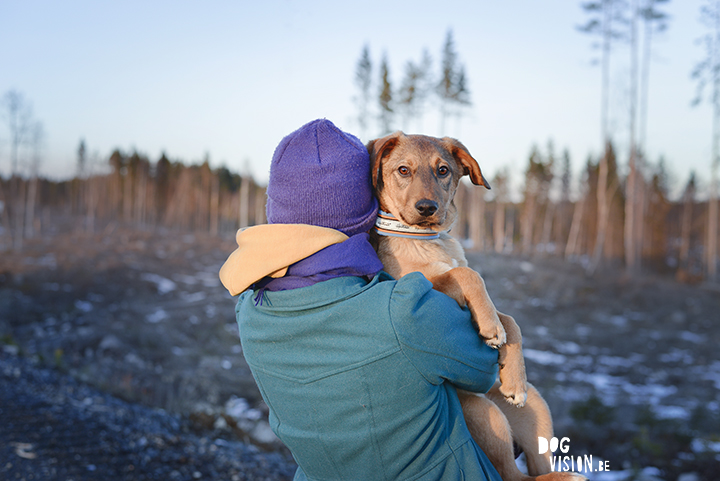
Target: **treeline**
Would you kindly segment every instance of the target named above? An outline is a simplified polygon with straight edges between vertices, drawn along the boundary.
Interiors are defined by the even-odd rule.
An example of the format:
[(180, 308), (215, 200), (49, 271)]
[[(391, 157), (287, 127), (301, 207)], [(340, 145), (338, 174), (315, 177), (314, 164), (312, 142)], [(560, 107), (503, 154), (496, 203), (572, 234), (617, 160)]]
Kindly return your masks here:
[[(116, 150), (110, 156), (102, 174), (83, 175), (81, 172), (71, 180), (57, 182), (37, 177), (28, 179), (15, 175), (8, 179), (0, 179), (0, 204), (1, 218), (0, 241), (6, 249), (21, 250), (26, 239), (45, 233), (53, 233), (59, 230), (69, 231), (100, 232), (109, 228), (124, 227), (145, 230), (161, 228), (185, 232), (205, 232), (216, 235), (226, 232), (234, 232), (237, 228), (265, 222), (265, 188), (257, 185), (249, 175), (241, 176), (223, 167), (212, 169), (207, 159), (199, 165), (186, 165), (179, 161), (170, 161), (164, 154), (155, 162), (136, 152), (129, 154)], [(82, 163), (83, 144), (79, 150), (79, 167)]]
[(465, 64), (461, 61), (455, 45), (453, 32), (450, 28), (446, 34), (445, 39), (440, 51), (439, 60), (436, 66), (428, 49), (424, 48), (419, 60), (406, 60), (401, 82), (395, 82), (389, 66), (388, 56), (386, 51), (376, 66), (371, 57), (369, 44), (365, 44), (355, 67), (355, 86), (357, 90), (353, 100), (357, 109), (356, 121), (359, 127), (360, 137), (364, 139), (374, 136), (369, 134), (372, 120), (377, 120), (376, 127), (373, 131), (379, 137), (390, 133), (400, 127), (407, 131), (412, 121), (417, 131), (423, 131), (423, 118), (428, 107), (435, 107), (440, 120), (439, 130), (444, 133), (448, 119), (455, 118), (459, 123), (463, 116), (467, 115), (472, 104)]
[[(164, 154), (155, 162), (136, 152), (128, 154), (116, 150), (107, 160), (104, 174), (80, 175), (69, 181), (55, 182), (35, 177), (28, 179), (17, 176), (0, 181), (0, 193), (3, 249), (22, 250), (24, 240), (41, 235), (52, 235), (59, 231), (96, 233), (107, 232), (118, 227), (153, 231), (160, 229), (231, 236), (238, 228), (265, 222), (265, 187), (257, 184), (250, 176), (241, 176), (223, 167), (212, 169), (207, 160), (198, 165), (186, 165), (178, 161), (170, 161)], [(468, 247), (476, 250), (529, 256), (556, 256), (590, 265), (598, 244), (598, 211), (599, 159), (588, 159), (582, 176), (573, 184), (568, 153), (557, 156), (550, 143), (546, 149), (534, 148), (528, 158), (520, 200), (512, 199), (509, 173), (501, 170), (491, 181), (492, 191), (461, 182), (456, 198), (460, 216), (452, 234), (466, 241)], [(662, 161), (645, 169), (650, 175), (642, 179), (636, 197), (642, 199), (639, 234), (641, 265), (647, 269), (676, 272), (681, 281), (699, 281), (705, 274), (704, 254), (706, 250), (708, 203), (695, 198), (695, 176), (690, 178), (681, 199), (671, 200)], [(601, 264), (621, 268), (624, 264), (625, 179), (620, 177), (614, 150), (610, 144), (607, 157), (608, 217), (601, 253)]]
[[(546, 151), (533, 147), (526, 167), (520, 201), (511, 201), (509, 172), (501, 171), (490, 181), (492, 191), (461, 183), (456, 198), (461, 218), (453, 233), (467, 242), (468, 247), (479, 250), (534, 256), (555, 256), (582, 263), (591, 274), (598, 268), (593, 259), (600, 250), (598, 264), (614, 268), (626, 268), (625, 215), (627, 177), (621, 179), (614, 147), (609, 143), (604, 159), (588, 159), (581, 176), (573, 187), (569, 155), (566, 150), (558, 159), (550, 142)], [(669, 196), (669, 182), (661, 159), (657, 164), (644, 163), (646, 175), (636, 179), (635, 200), (639, 205), (635, 236), (639, 243), (638, 264), (651, 271), (674, 272), (680, 281), (696, 283), (708, 275), (706, 260), (708, 234), (708, 200), (697, 200), (695, 175), (691, 173), (681, 198), (674, 200)], [(598, 195), (601, 160), (607, 163), (607, 223), (599, 223)]]

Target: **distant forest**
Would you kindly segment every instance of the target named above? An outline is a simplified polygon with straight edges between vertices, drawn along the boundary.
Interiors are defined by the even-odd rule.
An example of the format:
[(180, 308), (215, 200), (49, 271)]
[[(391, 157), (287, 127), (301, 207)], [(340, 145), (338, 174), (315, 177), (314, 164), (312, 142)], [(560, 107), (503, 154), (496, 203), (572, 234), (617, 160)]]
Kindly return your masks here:
[[(501, 170), (491, 182), (492, 192), (461, 183), (456, 197), (461, 219), (452, 231), (472, 249), (528, 256), (557, 256), (583, 263), (591, 274), (600, 266), (624, 267), (630, 275), (643, 269), (675, 273), (680, 281), (717, 280), (718, 254), (718, 167), (720, 160), (720, 129), (713, 129), (708, 192), (698, 192), (694, 173), (690, 176), (680, 197), (671, 199), (663, 161), (652, 162), (644, 156), (649, 73), (653, 36), (669, 27), (669, 19), (662, 9), (669, 0), (600, 0), (581, 3), (587, 22), (577, 28), (580, 34), (589, 35), (598, 47), (601, 81), (601, 138), (605, 140), (604, 152), (596, 158), (589, 158), (579, 179), (573, 185), (568, 152), (558, 156), (550, 142), (545, 149), (534, 147), (527, 160), (521, 192), (511, 195), (509, 173)], [(265, 188), (250, 177), (232, 173), (226, 168), (211, 168), (207, 160), (199, 165), (189, 165), (163, 157), (154, 162), (139, 153), (115, 151), (107, 159), (88, 162), (84, 141), (78, 147), (76, 177), (69, 181), (55, 182), (37, 176), (43, 132), (20, 92), (6, 92), (2, 104), (10, 133), (11, 177), (0, 180), (0, 251), (21, 251), (26, 240), (64, 230), (94, 234), (126, 228), (229, 235), (239, 228), (264, 222)], [(418, 62), (408, 60), (401, 85), (392, 83), (386, 54), (375, 71), (368, 44), (364, 46), (354, 69), (356, 93), (353, 97), (361, 137), (365, 139), (371, 122), (377, 122), (377, 131), (388, 132), (412, 122), (420, 123), (428, 106), (438, 109), (442, 129), (451, 118), (459, 122), (473, 105), (464, 66), (456, 50), (452, 31), (448, 30), (436, 70), (427, 48)], [(696, 104), (706, 99), (712, 104), (716, 126), (720, 121), (720, 0), (706, 0), (700, 15), (708, 30), (703, 42), (708, 55), (691, 73), (697, 84)], [(609, 61), (621, 52), (630, 54), (629, 151), (617, 152), (608, 128)], [(98, 172), (87, 167), (104, 163)], [(19, 162), (21, 149), (25, 154), (23, 162)]]
[[(148, 231), (199, 232), (230, 237), (238, 228), (265, 222), (265, 188), (248, 176), (240, 176), (223, 167), (212, 169), (207, 161), (199, 165), (186, 165), (163, 156), (155, 162), (136, 152), (127, 154), (117, 150), (107, 160), (109, 173), (77, 176), (67, 181), (52, 181), (38, 177), (25, 178), (18, 176), (0, 180), (1, 226), (0, 251), (22, 251), (24, 243), (36, 237), (71, 232), (108, 235), (120, 227)], [(545, 151), (534, 149), (528, 159), (521, 202), (512, 202), (505, 173), (499, 173), (491, 181), (492, 191), (461, 182), (456, 198), (461, 218), (452, 232), (471, 249), (527, 256), (557, 256), (585, 263), (589, 267), (597, 242), (597, 190), (599, 175), (599, 161), (589, 159), (580, 184), (583, 193), (578, 200), (572, 201), (568, 155), (556, 159), (551, 143)], [(644, 202), (641, 226), (643, 266), (656, 270), (675, 271), (682, 281), (700, 281), (704, 275), (703, 258), (707, 229), (708, 202), (696, 199), (693, 178), (689, 181), (682, 198), (674, 201), (668, 198), (666, 178), (661, 168), (657, 168), (649, 182), (643, 184)], [(610, 145), (608, 160), (609, 219), (601, 259), (604, 265), (621, 267), (624, 259), (624, 180), (619, 178), (614, 153)], [(77, 153), (83, 155), (84, 147), (82, 143)]]

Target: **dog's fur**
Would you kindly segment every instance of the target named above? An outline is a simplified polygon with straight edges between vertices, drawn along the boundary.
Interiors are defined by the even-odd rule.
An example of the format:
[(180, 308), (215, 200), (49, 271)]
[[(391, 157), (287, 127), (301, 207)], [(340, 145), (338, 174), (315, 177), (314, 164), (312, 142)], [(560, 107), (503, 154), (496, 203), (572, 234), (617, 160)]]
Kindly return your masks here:
[[(449, 138), (439, 138), (397, 132), (388, 136), (368, 142), (367, 147), (371, 158), (372, 182), (382, 210), (391, 214), (406, 225), (432, 229), (441, 235), (436, 241), (372, 235), (372, 240), (387, 272), (396, 278), (415, 271), (422, 272), (435, 288), (454, 298), (459, 304), (468, 306), (481, 336), (489, 346), (499, 349), (499, 381), (485, 396), (458, 390), (469, 431), (505, 481), (536, 480), (545, 481), (586, 479), (581, 476), (569, 473), (551, 473), (550, 454), (538, 455), (538, 437), (552, 438), (552, 421), (548, 406), (535, 388), (527, 383), (521, 345), (521, 332), (514, 319), (496, 310), (478, 273), (469, 268), (461, 244), (447, 233), (457, 218), (453, 200), (460, 178), (468, 174), (474, 184), (490, 188), (476, 161), (459, 141)], [(514, 462), (513, 439), (525, 453), (530, 477), (521, 473)]]

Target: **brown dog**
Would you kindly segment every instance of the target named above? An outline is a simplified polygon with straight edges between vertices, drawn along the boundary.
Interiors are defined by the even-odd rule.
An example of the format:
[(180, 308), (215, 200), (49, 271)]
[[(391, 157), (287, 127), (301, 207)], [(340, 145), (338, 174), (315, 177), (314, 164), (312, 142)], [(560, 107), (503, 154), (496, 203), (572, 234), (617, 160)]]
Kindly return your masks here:
[[(551, 473), (550, 453), (538, 454), (538, 437), (553, 438), (552, 421), (548, 406), (535, 388), (527, 383), (521, 345), (521, 332), (514, 319), (496, 310), (479, 275), (468, 267), (461, 244), (447, 233), (456, 219), (456, 210), (453, 199), (460, 178), (467, 174), (475, 185), (489, 187), (476, 161), (459, 141), (449, 138), (438, 138), (396, 133), (367, 143), (371, 159), (373, 185), (380, 204), (381, 214), (372, 237), (385, 270), (396, 279), (414, 270), (423, 273), (435, 288), (454, 298), (461, 305), (467, 305), (482, 337), (488, 345), (499, 349), (499, 382), (485, 396), (459, 391), (465, 418), (472, 436), (491, 461), (505, 481), (526, 480), (552, 481), (557, 480), (578, 481), (585, 477), (571, 473)], [(525, 451), (530, 477), (521, 473), (514, 462), (513, 439)]]

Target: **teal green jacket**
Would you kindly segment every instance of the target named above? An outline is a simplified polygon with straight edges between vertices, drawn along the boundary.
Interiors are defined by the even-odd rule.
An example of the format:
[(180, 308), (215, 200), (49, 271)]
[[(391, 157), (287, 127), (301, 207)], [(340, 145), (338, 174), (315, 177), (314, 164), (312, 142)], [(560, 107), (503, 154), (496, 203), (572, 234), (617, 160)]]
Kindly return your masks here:
[(244, 354), (270, 412), (271, 429), (288, 446), (299, 466), (295, 480), (501, 480), (493, 466), (472, 439), (465, 424), (455, 387), (477, 392), (487, 392), (497, 377), (497, 352), (480, 341), (467, 310), (459, 308), (454, 300), (432, 289), (432, 284), (417, 272), (396, 281), (383, 272), (369, 282), (357, 277), (340, 277), (303, 288), (286, 291), (268, 292), (244, 291), (235, 307)]

